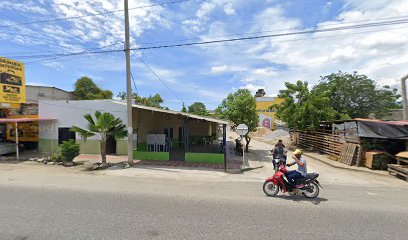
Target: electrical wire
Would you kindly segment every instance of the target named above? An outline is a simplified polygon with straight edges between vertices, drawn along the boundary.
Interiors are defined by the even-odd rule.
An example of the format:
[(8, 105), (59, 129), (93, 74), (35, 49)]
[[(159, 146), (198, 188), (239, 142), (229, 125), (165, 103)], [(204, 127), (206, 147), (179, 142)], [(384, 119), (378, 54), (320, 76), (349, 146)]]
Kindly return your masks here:
[(134, 78), (132, 72), (130, 74), (135, 88), (136, 94), (139, 95), (139, 94)]
[(136, 56), (140, 61), (151, 73), (155, 75), (158, 80), (169, 90), (172, 94), (182, 102), (184, 101), (168, 86), (158, 75), (139, 55), (136, 51), (133, 51)]
[[(118, 12), (123, 12), (124, 10), (125, 9), (121, 9), (119, 10), (109, 11), (92, 14), (83, 15), (68, 17), (60, 18), (50, 19), (35, 21), (18, 23), (14, 24), (0, 25), (0, 28), (12, 27), (17, 26), (47, 23), (51, 22), (64, 21), (74, 19), (89, 17), (91, 17), (103, 15), (110, 14)], [(191, 1), (192, 0), (179, 0), (175, 1), (171, 1), (159, 3), (148, 5), (129, 8), (129, 11), (139, 9), (154, 7), (166, 5), (179, 3)]]
[[(226, 37), (237, 36), (248, 35), (266, 33), (276, 32), (280, 32), (294, 30), (301, 30), (306, 28), (296, 27), (295, 28), (291, 28), (276, 30), (270, 30), (253, 32), (243, 33), (239, 33), (223, 35), (213, 36), (205, 36), (192, 38), (182, 39), (168, 40), (151, 42), (139, 43), (141, 45), (150, 45), (163, 43), (178, 42), (190, 41), (194, 40), (209, 39)], [(408, 18), (408, 16), (399, 16), (399, 17), (377, 18), (378, 19), (365, 20), (353, 21), (338, 23), (333, 23), (321, 25), (315, 25), (308, 28), (317, 29), (322, 27), (333, 26), (338, 26), (357, 23), (364, 22), (369, 22), (383, 20), (391, 19)]]
[(202, 45), (207, 44), (218, 43), (239, 41), (248, 40), (269, 38), (286, 36), (301, 35), (306, 34), (321, 33), (337, 31), (357, 29), (363, 28), (374, 27), (386, 26), (402, 24), (408, 24), (408, 19), (402, 19), (400, 20), (388, 21), (373, 23), (361, 24), (331, 28), (323, 29), (307, 30), (295, 32), (282, 33), (278, 34), (271, 34), (256, 36), (245, 37), (235, 38), (216, 40), (196, 42), (176, 44), (162, 45), (157, 46), (145, 47), (131, 48), (131, 50), (143, 50), (154, 49), (167, 48), (187, 46)]
[[(225, 39), (208, 41), (195, 42), (176, 44), (163, 45), (144, 47), (131, 48), (130, 50), (136, 51), (141, 50), (168, 48), (187, 46), (202, 45), (218, 43), (233, 42), (239, 41), (270, 38), (288, 36), (300, 35), (316, 33), (322, 33), (339, 31), (348, 30), (359, 29), (373, 27), (378, 27), (395, 25), (404, 24), (408, 23), (408, 19), (402, 19), (400, 20), (386, 21), (373, 23), (361, 24), (346, 26), (331, 28), (322, 29), (308, 30), (293, 32), (255, 36), (236, 38)], [(123, 50), (109, 50), (105, 51), (86, 51), (69, 53), (65, 53), (44, 55), (37, 55), (25, 56), (28, 58), (51, 57), (61, 57), (81, 55), (88, 54), (99, 54), (116, 52), (125, 51)], [(282, 40), (282, 42), (289, 41), (294, 41), (292, 40)]]

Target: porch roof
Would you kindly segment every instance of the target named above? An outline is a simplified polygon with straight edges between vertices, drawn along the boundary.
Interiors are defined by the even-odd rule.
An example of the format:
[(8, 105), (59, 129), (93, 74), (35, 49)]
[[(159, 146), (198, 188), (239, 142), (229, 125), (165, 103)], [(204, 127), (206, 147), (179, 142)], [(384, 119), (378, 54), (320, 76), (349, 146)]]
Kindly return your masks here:
[(28, 122), (45, 121), (53, 121), (57, 119), (45, 118), (0, 118), (0, 123), (13, 123)]
[[(152, 107), (145, 106), (137, 104), (133, 104), (132, 107), (145, 110), (158, 112), (170, 114), (184, 116), (189, 118), (201, 120), (214, 123), (222, 124), (226, 124), (227, 125), (231, 123), (228, 121), (210, 117), (202, 116), (197, 115), (188, 113), (170, 110), (168, 110)], [(123, 105), (126, 105), (126, 103), (122, 102), (115, 102), (115, 103)]]

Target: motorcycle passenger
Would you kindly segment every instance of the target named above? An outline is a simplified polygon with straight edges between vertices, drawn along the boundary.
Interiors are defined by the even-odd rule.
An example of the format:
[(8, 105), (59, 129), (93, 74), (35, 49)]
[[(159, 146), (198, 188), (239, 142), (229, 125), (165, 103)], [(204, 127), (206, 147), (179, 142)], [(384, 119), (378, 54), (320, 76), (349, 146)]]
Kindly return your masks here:
[(306, 177), (307, 173), (307, 164), (306, 160), (302, 157), (302, 153), (301, 150), (297, 149), (294, 153), (294, 156), (292, 157), (295, 161), (291, 163), (287, 164), (287, 166), (292, 166), (296, 164), (297, 164), (298, 168), (297, 170), (294, 170), (287, 173), (286, 176), (288, 179), (291, 185), (293, 185), (294, 181), (301, 178)]
[(277, 144), (276, 144), (274, 149), (272, 150), (271, 150), (273, 157), (273, 158), (272, 162), (275, 170), (277, 170), (279, 166), (276, 166), (276, 162), (273, 160), (278, 159), (282, 159), (284, 165), (286, 164), (287, 154), (287, 152), (284, 145), (283, 144), (282, 140), (279, 140)]

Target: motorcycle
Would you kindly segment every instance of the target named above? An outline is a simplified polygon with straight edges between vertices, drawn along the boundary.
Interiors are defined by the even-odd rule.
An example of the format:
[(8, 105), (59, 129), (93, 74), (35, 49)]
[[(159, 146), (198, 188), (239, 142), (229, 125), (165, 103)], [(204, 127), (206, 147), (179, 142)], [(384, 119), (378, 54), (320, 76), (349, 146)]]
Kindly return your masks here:
[(316, 198), (319, 194), (319, 187), (322, 188), (318, 180), (317, 179), (319, 175), (318, 173), (308, 173), (306, 177), (300, 179), (296, 179), (293, 184), (290, 184), (286, 175), (288, 171), (281, 160), (278, 168), (279, 170), (271, 177), (266, 179), (263, 185), (263, 190), (266, 195), (271, 196), (276, 196), (280, 189), (283, 193), (287, 192), (291, 195), (302, 195), (308, 198)]

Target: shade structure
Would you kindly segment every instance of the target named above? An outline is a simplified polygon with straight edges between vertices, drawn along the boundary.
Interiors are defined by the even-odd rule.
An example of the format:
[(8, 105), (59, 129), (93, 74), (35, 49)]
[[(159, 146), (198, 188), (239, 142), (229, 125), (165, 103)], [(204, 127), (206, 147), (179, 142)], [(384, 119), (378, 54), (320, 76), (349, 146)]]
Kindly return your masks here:
[(18, 127), (18, 123), (24, 122), (28, 122), (45, 121), (53, 121), (57, 119), (43, 118), (0, 118), (0, 123), (14, 123), (15, 125), (15, 136), (16, 142), (15, 140), (16, 148), (16, 157), (18, 161), (19, 159), (19, 150)]

